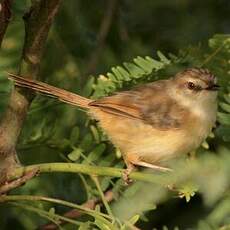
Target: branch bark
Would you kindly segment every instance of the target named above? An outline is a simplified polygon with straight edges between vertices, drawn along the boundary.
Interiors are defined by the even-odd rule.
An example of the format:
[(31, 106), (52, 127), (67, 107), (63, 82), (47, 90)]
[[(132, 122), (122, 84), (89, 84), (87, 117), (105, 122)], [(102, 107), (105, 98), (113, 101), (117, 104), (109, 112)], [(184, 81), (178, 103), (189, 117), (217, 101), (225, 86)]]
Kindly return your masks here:
[[(33, 76), (33, 78), (37, 78), (39, 74), (40, 62), (41, 62), (44, 49), (50, 27), (60, 5), (60, 0), (36, 0), (38, 1), (33, 1), (30, 10), (24, 15), (25, 29), (25, 38), (21, 61), (18, 73), (24, 76)], [(13, 168), (20, 166), (15, 148), (29, 105), (33, 97), (26, 91), (16, 88), (12, 91), (8, 107), (0, 123), (0, 184), (7, 180), (7, 176)]]
[(11, 15), (11, 7), (12, 1), (10, 0), (4, 0), (0, 1), (0, 46), (1, 48), (1, 44), (6, 31), (8, 25), (10, 21)]

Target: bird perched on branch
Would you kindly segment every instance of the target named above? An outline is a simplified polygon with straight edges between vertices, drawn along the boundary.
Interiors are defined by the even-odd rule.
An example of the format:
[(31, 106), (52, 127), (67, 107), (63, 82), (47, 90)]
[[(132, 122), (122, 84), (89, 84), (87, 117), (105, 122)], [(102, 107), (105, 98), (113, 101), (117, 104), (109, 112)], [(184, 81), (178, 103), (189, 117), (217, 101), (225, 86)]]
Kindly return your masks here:
[(201, 144), (211, 131), (212, 127), (215, 125), (217, 108), (217, 89), (216, 78), (207, 69), (191, 68), (178, 73), (173, 77), (166, 80), (161, 80), (146, 84), (127, 91), (119, 92), (113, 95), (96, 100), (92, 100), (53, 86), (34, 80), (21, 77), (13, 74), (9, 74), (9, 79), (13, 80), (17, 86), (28, 88), (43, 94), (54, 97), (66, 103), (86, 109), (91, 116), (100, 122), (101, 127), (104, 129), (113, 144), (121, 150), (125, 162), (127, 166), (124, 177), (127, 182), (129, 178), (128, 176), (135, 166), (141, 166), (161, 170), (170, 170), (159, 165), (159, 163), (170, 158), (185, 154), (197, 148)]

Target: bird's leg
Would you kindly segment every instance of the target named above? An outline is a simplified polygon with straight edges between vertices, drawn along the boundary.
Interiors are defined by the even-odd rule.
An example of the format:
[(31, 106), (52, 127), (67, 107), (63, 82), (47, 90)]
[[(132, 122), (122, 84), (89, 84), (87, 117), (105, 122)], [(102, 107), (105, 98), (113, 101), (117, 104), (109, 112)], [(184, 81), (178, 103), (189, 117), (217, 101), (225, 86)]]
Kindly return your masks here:
[(123, 179), (126, 185), (128, 185), (132, 183), (133, 181), (129, 176), (132, 171), (135, 170), (135, 163), (132, 162), (135, 162), (137, 159), (136, 155), (132, 154), (126, 154), (124, 158), (125, 163), (127, 168), (125, 170), (122, 176)]
[(165, 172), (169, 172), (173, 171), (173, 170), (169, 168), (156, 165), (142, 161), (137, 161), (132, 163), (135, 165), (141, 166), (143, 167), (150, 168), (156, 170)]
[(132, 171), (136, 169), (135, 168), (134, 164), (133, 164), (130, 162), (125, 161), (127, 167), (123, 173), (122, 177), (126, 185), (128, 185), (132, 183), (133, 181), (129, 176)]
[(135, 169), (135, 166), (140, 166), (153, 169), (158, 171), (167, 172), (172, 172), (173, 170), (169, 168), (156, 165), (139, 160), (141, 159), (135, 154), (126, 154), (124, 158), (125, 163), (127, 167), (124, 172), (122, 177), (125, 182), (126, 185), (130, 184), (132, 181), (133, 180), (129, 178), (130, 173)]
[[(159, 171), (164, 172), (172, 172), (173, 170), (169, 168), (160, 166), (145, 162), (141, 161), (137, 161), (136, 163), (135, 161), (135, 165), (136, 165), (149, 168)], [(166, 186), (168, 189), (174, 191), (175, 189), (173, 184), (170, 184)]]

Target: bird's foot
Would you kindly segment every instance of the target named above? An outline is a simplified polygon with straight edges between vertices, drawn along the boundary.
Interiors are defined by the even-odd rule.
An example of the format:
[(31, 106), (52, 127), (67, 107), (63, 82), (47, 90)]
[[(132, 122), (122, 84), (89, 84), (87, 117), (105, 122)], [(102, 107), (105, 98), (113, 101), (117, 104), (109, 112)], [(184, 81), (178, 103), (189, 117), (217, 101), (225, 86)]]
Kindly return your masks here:
[(125, 169), (122, 175), (122, 179), (124, 180), (125, 185), (130, 185), (133, 181), (129, 176), (131, 172), (130, 169), (126, 168), (128, 169)]
[(130, 178), (130, 174), (134, 169), (135, 171), (135, 166), (133, 164), (129, 163), (128, 162), (127, 167), (124, 171), (122, 175), (122, 177), (124, 181), (125, 185), (129, 185), (134, 181)]

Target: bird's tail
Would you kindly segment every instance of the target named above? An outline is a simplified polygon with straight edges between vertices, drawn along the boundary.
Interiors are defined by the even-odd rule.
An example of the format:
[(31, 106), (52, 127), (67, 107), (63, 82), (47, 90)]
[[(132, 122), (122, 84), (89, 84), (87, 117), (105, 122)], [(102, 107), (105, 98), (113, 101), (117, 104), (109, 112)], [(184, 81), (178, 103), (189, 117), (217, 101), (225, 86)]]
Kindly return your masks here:
[(84, 108), (89, 108), (89, 103), (93, 101), (89, 99), (62, 89), (55, 87), (39, 81), (26, 78), (10, 73), (8, 73), (8, 77), (9, 79), (14, 81), (15, 85), (25, 88), (28, 88), (42, 94), (52, 97), (56, 98), (59, 100), (72, 105), (77, 106)]

